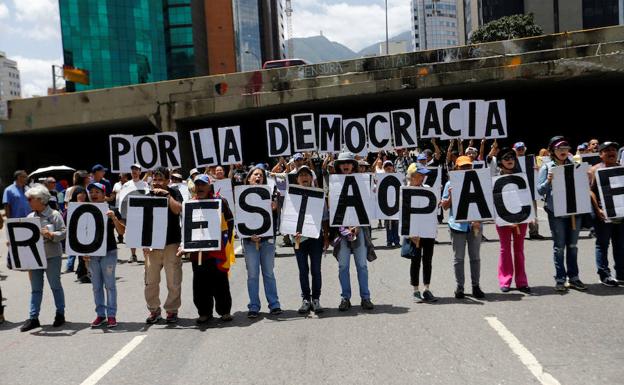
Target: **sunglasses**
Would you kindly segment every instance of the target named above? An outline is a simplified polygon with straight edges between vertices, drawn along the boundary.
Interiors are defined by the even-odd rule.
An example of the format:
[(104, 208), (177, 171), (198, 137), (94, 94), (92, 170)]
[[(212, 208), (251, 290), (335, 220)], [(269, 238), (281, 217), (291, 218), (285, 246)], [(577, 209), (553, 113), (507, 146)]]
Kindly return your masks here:
[(502, 160), (506, 161), (515, 160), (515, 158), (514, 157), (510, 155), (505, 155), (507, 156), (502, 157)]

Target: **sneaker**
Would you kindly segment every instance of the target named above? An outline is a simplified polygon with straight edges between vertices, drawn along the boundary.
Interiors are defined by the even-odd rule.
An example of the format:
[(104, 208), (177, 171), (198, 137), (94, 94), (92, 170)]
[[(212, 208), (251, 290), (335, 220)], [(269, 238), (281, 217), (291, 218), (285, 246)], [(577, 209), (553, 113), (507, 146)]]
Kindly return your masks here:
[(472, 287), (472, 295), (474, 298), (481, 299), (485, 298), (485, 293), (479, 288), (481, 287), (477, 285)]
[(530, 234), (529, 239), (534, 240), (543, 240), (546, 238), (538, 233), (533, 233), (535, 234)]
[(350, 309), (351, 307), (350, 299), (342, 298), (338, 308), (339, 311), (346, 311)]
[(21, 333), (22, 332), (26, 332), (39, 327), (41, 326), (39, 321), (38, 318), (33, 318), (26, 320), (26, 321), (20, 328)]
[(501, 292), (506, 293), (510, 291), (510, 287), (508, 286), (501, 286), (500, 289)]
[(55, 327), (59, 327), (65, 323), (65, 318), (63, 314), (58, 313), (57, 312), (52, 326)]
[(420, 292), (421, 291), (414, 291), (413, 294), (414, 301), (421, 302), (423, 302), (423, 298)]
[(312, 311), (317, 314), (323, 313), (324, 311), (323, 307), (320, 304), (320, 303), (319, 299), (313, 299), (311, 305)]
[(521, 287), (518, 287), (517, 290), (523, 293), (527, 294), (531, 294), (531, 290), (529, 286), (525, 286)]
[(136, 255), (133, 254), (131, 257), (129, 262), (132, 263), (137, 263), (138, 260)]
[(203, 315), (205, 316), (200, 316), (195, 320), (196, 324), (200, 325), (205, 324), (214, 318), (213, 317), (212, 315)]
[(247, 318), (252, 319), (258, 318), (259, 314), (259, 312), (255, 311), (249, 311), (247, 314)]
[(602, 278), (601, 281), (602, 284), (609, 287), (618, 287), (619, 285), (617, 281), (613, 278), (609, 276), (608, 277)]
[(365, 310), (372, 310), (374, 309), (374, 305), (370, 299), (362, 299), (361, 303), (361, 307)]
[(568, 290), (568, 289), (565, 285), (565, 284), (561, 282), (557, 282), (555, 286), (555, 290), (559, 292), (567, 292)]
[(90, 325), (92, 328), (101, 326), (106, 320), (105, 317), (103, 317), (97, 316), (96, 318)]
[(271, 309), (269, 313), (272, 315), (279, 315), (283, 313), (282, 309), (278, 307), (278, 308)]
[(568, 287), (579, 291), (586, 291), (587, 289), (586, 285), (579, 279), (575, 279), (577, 280), (570, 280), (568, 283)]
[(157, 312), (151, 312), (145, 322), (148, 324), (155, 324), (162, 320), (161, 314), (158, 310)]
[(309, 300), (304, 299), (301, 306), (298, 310), (298, 313), (301, 314), (305, 314), (309, 313), (311, 308), (311, 304)]
[(79, 278), (79, 282), (85, 284), (89, 284), (91, 283), (91, 279), (86, 275), (83, 276)]
[(178, 317), (177, 313), (173, 313), (167, 312), (166, 319), (166, 323), (170, 324), (174, 324), (178, 322)]
[(437, 301), (438, 299), (434, 296), (430, 290), (425, 290), (423, 293), (423, 298), (425, 302), (432, 303)]
[(461, 287), (457, 287), (454, 293), (456, 299), (463, 299), (465, 297), (464, 293), (464, 289)]
[(220, 318), (220, 320), (224, 322), (228, 322), (233, 321), (233, 318), (231, 314), (228, 313), (223, 315)]
[(108, 317), (107, 320), (107, 328), (112, 328), (117, 327), (117, 324), (116, 317)]

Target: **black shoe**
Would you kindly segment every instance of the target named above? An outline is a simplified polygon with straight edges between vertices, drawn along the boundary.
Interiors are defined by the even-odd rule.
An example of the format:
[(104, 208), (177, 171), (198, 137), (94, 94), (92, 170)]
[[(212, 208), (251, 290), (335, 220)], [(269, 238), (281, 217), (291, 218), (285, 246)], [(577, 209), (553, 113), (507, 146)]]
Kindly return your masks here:
[(168, 311), (166, 318), (166, 323), (170, 324), (174, 324), (178, 322), (178, 317), (177, 313), (169, 313)]
[(350, 299), (342, 298), (341, 302), (338, 308), (339, 311), (346, 311), (350, 309), (351, 307)]
[(563, 282), (557, 282), (555, 286), (555, 290), (558, 292), (563, 292), (561, 293), (568, 292), (568, 289)]
[(259, 312), (255, 311), (249, 311), (247, 314), (247, 318), (252, 319), (258, 318), (259, 314)]
[(485, 293), (479, 288), (481, 287), (477, 285), (472, 287), (472, 295), (474, 298), (481, 299), (485, 298)]
[(501, 292), (506, 293), (510, 291), (511, 290), (509, 286), (501, 286), (500, 289)]
[(575, 279), (577, 280), (570, 280), (568, 283), (568, 287), (579, 291), (586, 291), (587, 289), (586, 285), (579, 279)]
[(301, 306), (298, 310), (298, 313), (301, 314), (307, 314), (309, 313), (311, 308), (311, 304), (309, 300), (304, 299)]
[(423, 293), (423, 299), (425, 302), (432, 303), (437, 301), (438, 299), (434, 296), (430, 290), (425, 290)]
[(63, 314), (57, 313), (56, 314), (55, 319), (52, 326), (55, 327), (59, 327), (65, 323), (65, 318)]
[(454, 293), (456, 299), (463, 299), (465, 297), (464, 293), (464, 289), (461, 287), (457, 287)]
[(22, 332), (26, 332), (32, 330), (41, 326), (39, 321), (37, 318), (27, 319), (26, 321), (20, 328), (21, 333)]
[(517, 290), (523, 293), (527, 294), (531, 294), (531, 290), (529, 286), (526, 286), (522, 287), (518, 287)]
[(156, 312), (151, 312), (145, 322), (148, 324), (154, 324), (158, 322), (162, 319), (160, 311)]
[(138, 260), (136, 255), (132, 255), (129, 262), (132, 263), (137, 263)]
[(545, 237), (537, 233), (533, 233), (535, 234), (530, 234), (529, 239), (534, 240), (544, 240), (545, 238)]
[(269, 313), (272, 315), (279, 315), (283, 313), (282, 309), (278, 307), (278, 308), (271, 309)]
[(207, 323), (213, 319), (213, 317), (212, 315), (208, 315), (206, 316), (199, 316), (195, 321), (197, 325), (202, 325)]
[(374, 309), (374, 305), (370, 299), (362, 299), (361, 303), (361, 307), (365, 310), (372, 310)]
[(78, 279), (80, 283), (86, 284), (90, 284), (91, 282), (91, 280), (86, 274)]
[(618, 287), (619, 285), (617, 281), (613, 278), (609, 276), (601, 279), (601, 283), (606, 286), (611, 287)]

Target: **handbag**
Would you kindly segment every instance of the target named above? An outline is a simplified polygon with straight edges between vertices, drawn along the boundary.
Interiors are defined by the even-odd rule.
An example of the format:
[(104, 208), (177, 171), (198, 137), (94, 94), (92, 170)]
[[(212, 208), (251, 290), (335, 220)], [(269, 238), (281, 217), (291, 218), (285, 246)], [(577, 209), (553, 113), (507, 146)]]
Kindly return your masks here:
[(412, 257), (415, 253), (415, 247), (409, 238), (404, 238), (401, 245), (400, 253), (401, 257), (409, 259), (413, 258)]

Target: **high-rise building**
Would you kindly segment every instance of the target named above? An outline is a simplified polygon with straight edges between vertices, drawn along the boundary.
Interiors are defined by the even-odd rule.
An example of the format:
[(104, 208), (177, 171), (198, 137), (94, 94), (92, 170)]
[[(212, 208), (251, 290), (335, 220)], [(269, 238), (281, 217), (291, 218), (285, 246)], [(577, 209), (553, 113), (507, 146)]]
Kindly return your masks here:
[(464, 22), (459, 17), (457, 6), (458, 4), (457, 0), (411, 0), (412, 32), (413, 45), (416, 51), (456, 46), (463, 43), (459, 31), (459, 24)]
[(17, 67), (17, 62), (8, 58), (4, 52), (0, 51), (0, 101), (5, 101), (21, 98), (21, 88), (20, 73)]

